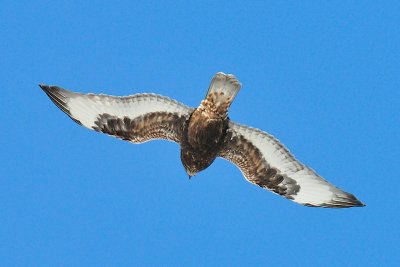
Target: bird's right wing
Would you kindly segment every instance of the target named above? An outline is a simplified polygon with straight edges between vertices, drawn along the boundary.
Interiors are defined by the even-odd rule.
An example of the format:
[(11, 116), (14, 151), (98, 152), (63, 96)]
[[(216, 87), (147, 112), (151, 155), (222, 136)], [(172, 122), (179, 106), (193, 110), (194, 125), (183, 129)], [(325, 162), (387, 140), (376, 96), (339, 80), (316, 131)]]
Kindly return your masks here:
[(40, 85), (43, 90), (56, 105), (73, 120), (77, 123), (87, 128), (113, 136), (121, 139), (135, 143), (140, 143), (148, 141), (152, 139), (164, 139), (180, 143), (185, 121), (188, 119), (193, 109), (170, 98), (154, 94), (140, 94), (123, 97), (112, 96), (100, 94), (82, 94), (69, 91), (56, 86)]
[(340, 208), (358, 206), (365, 206), (353, 195), (343, 191), (326, 181), (314, 171), (300, 162), (276, 139), (272, 136), (257, 129), (230, 122), (224, 147), (219, 156), (220, 156), (234, 163), (241, 171), (248, 181), (261, 187), (274, 192), (286, 198), (303, 205), (317, 207)]

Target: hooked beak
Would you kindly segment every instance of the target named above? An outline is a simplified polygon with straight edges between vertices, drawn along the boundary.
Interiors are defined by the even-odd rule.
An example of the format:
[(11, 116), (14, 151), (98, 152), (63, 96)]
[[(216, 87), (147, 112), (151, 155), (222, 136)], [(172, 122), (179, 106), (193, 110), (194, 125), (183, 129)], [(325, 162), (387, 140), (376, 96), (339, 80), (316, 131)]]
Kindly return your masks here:
[(188, 170), (186, 170), (186, 172), (188, 176), (189, 179), (192, 179), (190, 178), (194, 176), (197, 174)]

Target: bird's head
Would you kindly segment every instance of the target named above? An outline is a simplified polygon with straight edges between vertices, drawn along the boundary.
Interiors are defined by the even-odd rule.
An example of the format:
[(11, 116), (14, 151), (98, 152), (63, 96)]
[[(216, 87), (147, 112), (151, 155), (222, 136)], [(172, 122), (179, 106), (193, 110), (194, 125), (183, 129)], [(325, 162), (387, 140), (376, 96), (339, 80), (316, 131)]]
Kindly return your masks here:
[(185, 170), (189, 178), (189, 179), (197, 174), (198, 172), (195, 170), (187, 169), (184, 165), (185, 169)]
[(185, 170), (189, 177), (189, 178), (196, 175), (199, 172), (207, 168), (213, 161), (214, 160), (209, 160), (201, 158), (202, 157), (197, 157), (188, 151), (182, 151), (181, 149), (181, 160), (183, 167), (184, 165)]

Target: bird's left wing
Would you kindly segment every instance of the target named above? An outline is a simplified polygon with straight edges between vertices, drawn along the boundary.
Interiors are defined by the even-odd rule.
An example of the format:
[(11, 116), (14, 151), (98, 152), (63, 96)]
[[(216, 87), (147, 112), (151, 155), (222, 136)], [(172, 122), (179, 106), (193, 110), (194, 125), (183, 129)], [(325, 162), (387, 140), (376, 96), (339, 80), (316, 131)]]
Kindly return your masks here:
[(261, 187), (274, 192), (288, 199), (306, 206), (320, 207), (339, 208), (358, 206), (365, 206), (353, 195), (343, 191), (326, 181), (314, 171), (301, 163), (276, 139), (272, 136), (257, 129), (230, 122), (224, 147), (219, 156), (220, 156), (234, 163), (241, 171), (248, 181)]
[(135, 143), (140, 143), (148, 141), (152, 139), (165, 139), (179, 143), (181, 138), (185, 122), (190, 115), (193, 109), (170, 98), (154, 94), (138, 94), (129, 96), (121, 97), (98, 94), (82, 94), (69, 91), (56, 86), (40, 85), (43, 90), (56, 105), (73, 120), (84, 127)]

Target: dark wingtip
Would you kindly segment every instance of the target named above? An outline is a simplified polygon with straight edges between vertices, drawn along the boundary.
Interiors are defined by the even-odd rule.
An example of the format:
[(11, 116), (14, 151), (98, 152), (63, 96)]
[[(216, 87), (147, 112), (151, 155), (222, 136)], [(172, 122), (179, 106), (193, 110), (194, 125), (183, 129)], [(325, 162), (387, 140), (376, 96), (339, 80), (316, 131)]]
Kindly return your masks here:
[(356, 198), (353, 194), (347, 193), (347, 200), (349, 200), (350, 207), (362, 207), (366, 206), (366, 205)]
[(59, 93), (59, 88), (55, 86), (51, 86), (42, 84), (39, 84), (39, 87), (43, 90), (56, 106), (57, 106), (64, 112), (69, 115), (70, 115), (70, 113), (66, 105), (66, 100), (64, 96)]
[(70, 111), (67, 105), (67, 98), (64, 94), (68, 91), (57, 86), (52, 86), (41, 84), (39, 84), (39, 86), (47, 95), (56, 106), (69, 116), (72, 120), (76, 122), (77, 124), (82, 125), (82, 123), (71, 115)]
[(354, 204), (354, 207), (364, 207), (367, 205), (363, 203), (362, 202), (358, 200), (352, 204)]
[(39, 87), (46, 92), (50, 87), (50, 86), (43, 84), (39, 84)]
[(367, 206), (359, 200), (352, 194), (345, 192), (344, 192), (341, 194), (336, 196), (326, 207), (333, 208), (343, 208), (358, 207), (362, 207)]
[(39, 86), (51, 99), (52, 97), (50, 96), (54, 93), (51, 92), (54, 91), (51, 89), (54, 89), (54, 86), (52, 86), (44, 84), (39, 84)]
[(303, 204), (304, 206), (311, 207), (331, 208), (338, 209), (344, 208), (359, 207), (365, 207), (366, 205), (359, 200), (353, 195), (349, 193), (345, 193), (345, 195), (340, 196), (336, 196), (336, 198), (331, 200), (329, 203), (325, 203), (317, 205), (315, 205), (308, 203)]

